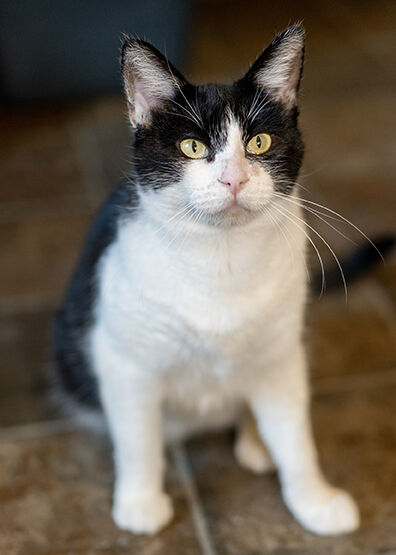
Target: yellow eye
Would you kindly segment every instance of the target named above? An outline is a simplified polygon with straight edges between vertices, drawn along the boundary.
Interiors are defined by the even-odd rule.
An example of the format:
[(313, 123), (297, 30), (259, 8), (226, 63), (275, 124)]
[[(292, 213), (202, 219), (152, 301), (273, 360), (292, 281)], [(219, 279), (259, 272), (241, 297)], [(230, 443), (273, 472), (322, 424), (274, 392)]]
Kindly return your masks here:
[(262, 154), (268, 151), (271, 146), (272, 141), (270, 135), (264, 133), (260, 133), (255, 136), (248, 142), (247, 147), (248, 152), (253, 154), (258, 155)]
[(197, 159), (205, 158), (208, 154), (208, 150), (206, 145), (197, 139), (189, 138), (181, 141), (180, 145), (180, 149), (184, 155), (188, 157), (188, 158)]

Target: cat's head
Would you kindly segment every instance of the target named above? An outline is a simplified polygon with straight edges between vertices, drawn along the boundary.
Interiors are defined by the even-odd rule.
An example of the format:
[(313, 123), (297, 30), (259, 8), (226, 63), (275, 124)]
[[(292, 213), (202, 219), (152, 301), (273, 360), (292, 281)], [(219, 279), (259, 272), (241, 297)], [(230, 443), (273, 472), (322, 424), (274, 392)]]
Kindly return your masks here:
[(138, 185), (144, 205), (161, 219), (168, 219), (177, 214), (209, 225), (226, 226), (246, 223), (266, 211), (274, 192), (290, 192), (299, 172), (303, 154), (303, 144), (297, 125), (298, 108), (297, 99), (303, 64), (304, 46), (304, 32), (301, 26), (295, 25), (278, 34), (242, 78), (230, 85), (193, 86), (151, 45), (141, 40), (127, 37), (122, 48), (122, 70), (130, 120), (135, 133), (134, 156), (134, 182)]

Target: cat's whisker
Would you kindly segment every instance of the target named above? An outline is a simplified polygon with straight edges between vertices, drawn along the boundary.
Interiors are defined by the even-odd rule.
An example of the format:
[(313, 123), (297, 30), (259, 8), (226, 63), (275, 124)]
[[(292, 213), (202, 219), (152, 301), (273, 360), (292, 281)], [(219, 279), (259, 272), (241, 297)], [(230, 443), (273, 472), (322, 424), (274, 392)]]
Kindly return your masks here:
[[(191, 216), (192, 223), (198, 224), (202, 220), (202, 216), (206, 214), (205, 213), (203, 209), (199, 209), (198, 212), (195, 207), (191, 205), (191, 209), (192, 209), (189, 215)], [(193, 228), (190, 228), (188, 232), (184, 234), (182, 241), (180, 242), (176, 252), (176, 256), (179, 254), (192, 235), (193, 231)]]
[[(186, 205), (182, 206), (180, 210), (179, 210), (169, 218), (158, 228), (154, 231), (154, 235), (156, 236), (160, 235), (163, 230), (166, 229), (166, 234), (165, 232), (164, 239), (168, 235), (171, 230), (172, 232), (175, 225), (176, 225), (188, 215), (188, 211), (192, 209), (192, 207), (188, 202)], [(170, 228), (168, 227), (170, 223), (174, 223)]]
[[(185, 210), (183, 214), (173, 223), (172, 228), (168, 228), (167, 233), (162, 237), (166, 242), (165, 245), (167, 249), (170, 249), (173, 244), (181, 237), (178, 232), (181, 225), (189, 218), (193, 216), (194, 212), (194, 207), (188, 206)], [(170, 240), (171, 241), (166, 241), (171, 232), (173, 235)], [(180, 249), (180, 243), (177, 251), (178, 253)]]
[(321, 286), (320, 297), (322, 297), (325, 290), (326, 290), (326, 286), (325, 273), (323, 261), (318, 249), (316, 245), (305, 229), (296, 222), (291, 217), (284, 213), (276, 203), (272, 203), (272, 208), (278, 211), (280, 215), (286, 218), (298, 228), (306, 237), (314, 249), (318, 258), (320, 265), (321, 269), (322, 281)]
[(311, 194), (311, 191), (305, 186), (299, 182), (285, 179), (282, 179), (283, 176), (284, 178), (284, 174), (279, 174), (278, 172), (278, 177), (276, 177), (276, 172), (274, 172), (275, 174), (275, 182), (278, 184), (285, 184), (291, 188), (296, 186), (297, 187), (303, 190), (309, 194)]
[(322, 164), (320, 167), (315, 169), (308, 172), (302, 171), (300, 173), (300, 177), (304, 178), (309, 177), (313, 175), (315, 175), (323, 171), (328, 165), (329, 164)]
[(314, 215), (335, 231), (338, 234), (348, 241), (356, 246), (358, 246), (356, 242), (347, 236), (321, 216), (319, 212), (298, 202), (295, 202), (295, 197), (289, 197), (281, 195), (274, 193), (274, 197), (275, 196), (302, 208), (313, 215)]
[(199, 106), (198, 99), (198, 90), (196, 87), (195, 92), (195, 106), (196, 110), (198, 113), (199, 118), (202, 124), (203, 125), (204, 125), (203, 122), (202, 114)]
[(251, 123), (256, 119), (261, 110), (263, 110), (267, 105), (271, 103), (271, 98), (266, 95), (258, 106), (253, 114), (250, 119)]
[[(293, 196), (293, 194), (287, 194), (277, 191), (275, 191), (274, 195), (286, 199), (293, 199), (296, 203), (299, 202), (300, 207), (307, 210), (311, 210), (315, 213), (319, 214), (327, 218), (342, 224), (344, 225), (348, 224), (339, 217), (335, 216), (322, 211), (316, 208), (308, 207), (303, 204), (303, 199), (300, 197)], [(302, 185), (296, 184), (300, 187)]]
[(245, 118), (245, 122), (247, 122), (251, 116), (255, 109), (259, 101), (262, 91), (259, 89), (257, 89), (254, 95), (252, 103), (248, 112)]
[[(173, 116), (182, 117), (190, 121), (192, 121), (197, 124), (196, 120), (191, 118), (191, 116), (189, 115), (187, 115), (176, 112), (163, 111), (163, 113), (170, 114)], [(183, 108), (183, 106), (180, 107)]]
[[(312, 201), (306, 199), (300, 198), (301, 202), (320, 208), (340, 218), (344, 222), (349, 225), (364, 237), (371, 245), (375, 249), (384, 264), (384, 259), (382, 254), (377, 247), (373, 242), (359, 227), (354, 224), (349, 220), (336, 211), (329, 208), (319, 203)], [(296, 181), (295, 184), (300, 185)]]
[(259, 102), (250, 116), (250, 121), (253, 122), (256, 118), (261, 110), (271, 102), (271, 98), (268, 94), (264, 94)]
[[(178, 81), (174, 75), (171, 69), (170, 64), (168, 60), (166, 60), (167, 62), (168, 69), (171, 75), (175, 85), (179, 91), (189, 107), (191, 111), (190, 114), (196, 122), (199, 127), (204, 128), (202, 118), (200, 118), (197, 112), (193, 107), (186, 97), (181, 88)], [(172, 98), (171, 100), (177, 104)], [(181, 106), (180, 103), (179, 106)]]
[(305, 255), (305, 253), (301, 253), (300, 249), (297, 246), (295, 242), (292, 234), (289, 235), (291, 240), (293, 241), (295, 249), (293, 250), (291, 247), (290, 243), (287, 238), (286, 233), (286, 231), (289, 231), (288, 228), (283, 229), (281, 222), (278, 221), (271, 213), (268, 207), (265, 207), (266, 211), (266, 214), (273, 220), (280, 230), (288, 243), (290, 246), (293, 257), (294, 259), (294, 251), (298, 252), (303, 261), (308, 281), (309, 282), (311, 282), (311, 278), (306, 260)]
[(195, 124), (202, 128), (202, 126), (198, 119), (184, 106), (178, 102), (171, 98), (168, 100), (186, 112), (187, 116), (184, 116)]
[(174, 214), (173, 215), (173, 216), (168, 219), (155, 231), (155, 235), (157, 235), (164, 229), (172, 222), (175, 220), (177, 221), (175, 223), (177, 222), (179, 216), (184, 214), (186, 210), (186, 206), (183, 206), (179, 211)]
[[(348, 298), (347, 287), (346, 281), (343, 269), (338, 258), (333, 249), (329, 244), (318, 231), (314, 229), (311, 225), (304, 221), (303, 219), (289, 211), (286, 207), (282, 206), (282, 209), (288, 213), (291, 216), (295, 218), (301, 222), (307, 227), (324, 243), (331, 253), (339, 269), (341, 276), (343, 284), (345, 295), (345, 301), (347, 302)], [(280, 209), (279, 205), (276, 206)], [(276, 204), (276, 201), (273, 202)]]
[(260, 210), (260, 212), (269, 218), (277, 232), (281, 232), (281, 233), (287, 244), (292, 261), (293, 272), (294, 270), (295, 272), (295, 257), (294, 252), (288, 239), (280, 223), (276, 221), (276, 220), (271, 213), (268, 207), (267, 206), (263, 206)]

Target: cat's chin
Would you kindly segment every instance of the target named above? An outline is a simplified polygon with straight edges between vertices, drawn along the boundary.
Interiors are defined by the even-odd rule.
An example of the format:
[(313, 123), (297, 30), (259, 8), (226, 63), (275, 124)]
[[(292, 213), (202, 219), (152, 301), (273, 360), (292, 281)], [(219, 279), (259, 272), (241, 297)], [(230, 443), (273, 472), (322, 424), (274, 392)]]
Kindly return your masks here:
[(252, 210), (239, 204), (234, 203), (229, 206), (214, 213), (207, 214), (207, 222), (211, 225), (222, 227), (238, 226), (247, 224), (259, 215), (259, 213)]

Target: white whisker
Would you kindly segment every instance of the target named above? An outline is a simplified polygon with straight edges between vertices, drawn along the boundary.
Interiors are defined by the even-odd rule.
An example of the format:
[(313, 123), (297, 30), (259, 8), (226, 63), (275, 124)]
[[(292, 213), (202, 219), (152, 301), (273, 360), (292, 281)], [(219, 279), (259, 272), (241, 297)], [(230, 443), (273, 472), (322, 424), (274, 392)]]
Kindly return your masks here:
[(295, 273), (295, 257), (294, 252), (288, 239), (282, 227), (279, 222), (277, 222), (275, 218), (272, 215), (270, 211), (267, 206), (264, 206), (260, 211), (266, 215), (270, 220), (274, 226), (278, 233), (280, 231), (286, 242), (287, 243), (290, 254), (292, 261), (293, 270)]
[(275, 196), (300, 207), (310, 213), (314, 215), (335, 231), (338, 234), (348, 241), (358, 247), (357, 243), (347, 236), (326, 220), (320, 214), (326, 215), (325, 213), (319, 212), (298, 202), (295, 197), (291, 197), (280, 195), (274, 192), (274, 196)]
[[(339, 218), (344, 222), (349, 225), (364, 237), (371, 245), (376, 251), (380, 257), (384, 264), (384, 259), (381, 253), (377, 247), (369, 237), (358, 227), (345, 217), (336, 211), (329, 208), (319, 203), (314, 202), (306, 199), (301, 198), (300, 200), (304, 203), (320, 208), (330, 213)], [(299, 186), (301, 185), (298, 182), (293, 183)]]
[[(174, 83), (189, 107), (191, 111), (186, 110), (197, 124), (197, 125), (203, 129), (203, 125), (202, 118), (200, 120), (200, 118), (196, 110), (195, 111), (192, 105), (188, 100), (182, 90), (179, 84), (170, 67), (169, 61), (167, 60), (168, 69), (173, 79)], [(179, 104), (172, 99), (171, 99), (175, 104)], [(180, 104), (178, 106), (182, 107)]]
[[(345, 301), (347, 302), (348, 297), (347, 292), (347, 286), (344, 273), (341, 265), (339, 260), (334, 251), (327, 241), (323, 238), (321, 234), (318, 232), (310, 225), (301, 218), (294, 214), (288, 210), (282, 205), (282, 209), (292, 216), (297, 219), (305, 225), (316, 235), (320, 238), (329, 250), (334, 258), (338, 267), (339, 268), (343, 283), (345, 294)], [(278, 208), (280, 208), (279, 206), (278, 204)]]
[[(313, 240), (309, 236), (305, 229), (302, 227), (290, 217), (282, 211), (277, 203), (272, 203), (273, 208), (279, 212), (283, 217), (285, 217), (299, 229), (306, 237), (313, 247), (315, 251), (319, 261), (321, 267), (322, 277), (322, 282), (320, 296), (321, 298), (326, 288), (325, 273), (323, 261), (318, 249)], [(306, 225), (304, 221), (304, 225)]]

